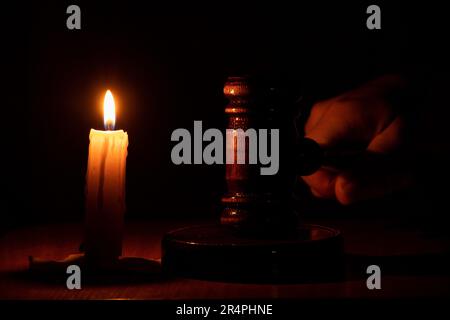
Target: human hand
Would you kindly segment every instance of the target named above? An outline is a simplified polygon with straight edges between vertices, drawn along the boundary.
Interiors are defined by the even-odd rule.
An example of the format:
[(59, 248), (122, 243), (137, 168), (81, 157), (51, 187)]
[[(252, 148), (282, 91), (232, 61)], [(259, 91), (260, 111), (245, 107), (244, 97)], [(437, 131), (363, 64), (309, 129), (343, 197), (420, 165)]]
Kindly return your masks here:
[(326, 150), (330, 149), (338, 151), (350, 148), (359, 150), (365, 155), (359, 161), (344, 169), (325, 165), (312, 175), (302, 177), (316, 197), (337, 199), (341, 204), (349, 204), (363, 200), (380, 197), (404, 188), (412, 184), (412, 176), (404, 164), (403, 158), (406, 126), (405, 120), (394, 104), (389, 99), (390, 94), (398, 90), (403, 90), (406, 84), (400, 76), (390, 75), (378, 78), (356, 89), (333, 98), (316, 103), (313, 107), (305, 126), (305, 137), (314, 140)]

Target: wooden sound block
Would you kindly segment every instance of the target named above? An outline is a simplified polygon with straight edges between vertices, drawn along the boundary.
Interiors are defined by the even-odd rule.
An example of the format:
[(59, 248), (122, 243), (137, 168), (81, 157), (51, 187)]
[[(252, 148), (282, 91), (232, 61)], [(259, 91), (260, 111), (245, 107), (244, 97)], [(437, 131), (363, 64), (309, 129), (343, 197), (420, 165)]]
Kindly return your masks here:
[(171, 275), (202, 279), (245, 282), (315, 282), (338, 281), (344, 278), (344, 264), (343, 243), (340, 231), (319, 225), (300, 225), (295, 232), (283, 236), (271, 237), (264, 237), (246, 236), (227, 226), (215, 225), (201, 225), (188, 227), (171, 231), (164, 236), (162, 242), (162, 264), (163, 272)]

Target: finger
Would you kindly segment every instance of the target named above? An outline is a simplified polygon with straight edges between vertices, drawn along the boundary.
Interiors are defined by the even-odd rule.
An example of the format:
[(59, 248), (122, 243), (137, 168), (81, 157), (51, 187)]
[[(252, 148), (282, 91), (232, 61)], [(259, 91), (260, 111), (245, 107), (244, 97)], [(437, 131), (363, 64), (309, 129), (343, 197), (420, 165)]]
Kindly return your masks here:
[(318, 124), (325, 114), (329, 108), (330, 104), (328, 100), (324, 100), (326, 101), (320, 101), (314, 104), (314, 105), (311, 110), (310, 114), (307, 121), (305, 125), (305, 132), (309, 132), (310, 131)]
[(343, 173), (336, 177), (335, 186), (335, 197), (340, 203), (346, 205), (366, 200), (378, 198), (395, 193), (413, 184), (413, 176), (407, 168), (402, 168), (400, 164), (386, 166), (384, 165), (376, 165), (362, 166), (349, 172)]
[(311, 139), (315, 141), (320, 145), (324, 147), (333, 147), (339, 145), (342, 141), (349, 142), (356, 137), (361, 136), (358, 134), (352, 134), (351, 132), (352, 128), (346, 120), (339, 116), (335, 117), (334, 116), (328, 117), (329, 112), (326, 117), (326, 121), (320, 121), (311, 129), (305, 131), (305, 137)]
[(344, 142), (348, 144), (364, 145), (364, 149), (372, 141), (374, 137), (383, 131), (393, 122), (394, 118), (392, 111), (387, 106), (384, 102), (376, 100), (363, 100), (354, 98), (343, 97), (329, 100), (318, 106), (318, 110), (316, 115), (312, 115), (310, 123), (305, 126), (305, 136), (314, 140), (324, 146), (338, 146)]
[(360, 141), (367, 141), (367, 143), (372, 139), (374, 130), (370, 127), (372, 127), (364, 117), (360, 109), (360, 106), (352, 102), (341, 103), (332, 99), (328, 104), (328, 109), (324, 112), (320, 118), (317, 115), (318, 122), (313, 126), (306, 128), (305, 126), (305, 136), (316, 141), (316, 142), (325, 147), (332, 147), (340, 145), (342, 142), (349, 143), (356, 143), (360, 144)]
[(321, 198), (326, 198), (331, 199), (335, 198), (335, 183), (337, 175), (336, 173), (323, 168), (313, 174), (309, 176), (303, 176), (302, 178), (310, 188), (314, 196)]
[(381, 154), (392, 153), (401, 149), (401, 145), (404, 141), (405, 126), (404, 119), (400, 117), (396, 117), (393, 121), (388, 127), (374, 137), (367, 148), (367, 151), (375, 153), (383, 153)]

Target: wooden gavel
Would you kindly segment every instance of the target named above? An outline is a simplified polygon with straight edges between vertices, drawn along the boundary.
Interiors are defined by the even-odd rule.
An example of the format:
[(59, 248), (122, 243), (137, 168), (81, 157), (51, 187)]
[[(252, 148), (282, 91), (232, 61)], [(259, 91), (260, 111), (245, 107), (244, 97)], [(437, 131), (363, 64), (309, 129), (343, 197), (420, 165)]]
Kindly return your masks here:
[[(328, 157), (314, 141), (302, 138), (297, 132), (293, 117), (288, 107), (288, 101), (254, 78), (244, 77), (232, 77), (226, 82), (224, 92), (229, 101), (225, 109), (227, 117), (227, 136), (226, 151), (227, 155), (226, 174), (227, 191), (221, 198), (222, 207), (220, 224), (212, 224), (189, 226), (168, 232), (162, 240), (162, 266), (165, 273), (210, 279), (221, 279), (237, 281), (299, 281), (337, 281), (344, 276), (343, 243), (340, 231), (329, 227), (304, 223), (298, 218), (293, 206), (292, 196), (298, 175), (311, 173), (318, 169)], [(275, 159), (265, 151), (274, 150), (273, 146), (263, 145), (263, 153), (260, 153), (260, 142), (267, 139), (272, 144), (275, 137), (279, 138), (277, 142), (279, 152), (276, 170), (264, 175), (260, 168), (267, 168), (268, 158)], [(245, 132), (248, 137), (248, 142), (234, 138), (237, 132)], [(265, 129), (276, 129), (280, 135), (271, 130), (271, 139), (262, 133)], [(259, 161), (255, 161), (255, 136), (257, 137)], [(247, 161), (236, 161), (239, 154), (243, 157), (243, 152)], [(230, 153), (234, 155), (235, 161), (228, 161)], [(274, 169), (272, 161), (269, 168)]]
[[(231, 163), (226, 165), (226, 177), (227, 191), (221, 200), (223, 208), (221, 216), (221, 224), (236, 227), (241, 230), (265, 234), (275, 232), (284, 232), (296, 224), (297, 218), (292, 207), (292, 192), (297, 176), (311, 175), (323, 165), (340, 163), (345, 165), (345, 158), (355, 158), (356, 154), (352, 151), (344, 152), (335, 152), (323, 148), (313, 140), (301, 136), (296, 128), (292, 112), (286, 102), (274, 93), (275, 89), (265, 85), (256, 80), (249, 77), (229, 77), (224, 87), (224, 93), (229, 102), (225, 109), (225, 113), (227, 117), (227, 129), (241, 129), (245, 131), (249, 129), (275, 128), (279, 129), (280, 136), (279, 143), (279, 171), (274, 175), (260, 175), (260, 165)], [(250, 150), (246, 144), (246, 154)]]

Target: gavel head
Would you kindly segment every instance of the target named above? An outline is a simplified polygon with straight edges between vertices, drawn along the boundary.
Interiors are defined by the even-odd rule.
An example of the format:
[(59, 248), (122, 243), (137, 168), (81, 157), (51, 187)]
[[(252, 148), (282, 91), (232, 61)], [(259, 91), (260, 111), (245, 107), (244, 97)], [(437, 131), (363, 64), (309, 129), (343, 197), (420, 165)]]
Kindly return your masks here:
[(314, 142), (309, 143), (299, 138), (294, 123), (295, 117), (293, 105), (293, 101), (285, 98), (279, 89), (268, 82), (259, 79), (246, 76), (244, 77), (229, 77), (224, 87), (224, 93), (229, 102), (225, 108), (225, 112), (227, 119), (226, 142), (226, 177), (227, 191), (221, 200), (223, 207), (220, 224), (234, 227), (239, 230), (251, 233), (271, 234), (286, 231), (296, 226), (297, 219), (292, 206), (292, 193), (297, 174), (307, 171), (314, 171), (316, 166), (307, 165), (304, 160), (312, 154), (309, 149), (313, 150), (315, 146)]

